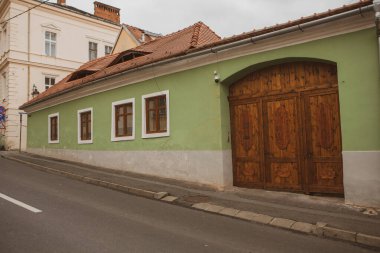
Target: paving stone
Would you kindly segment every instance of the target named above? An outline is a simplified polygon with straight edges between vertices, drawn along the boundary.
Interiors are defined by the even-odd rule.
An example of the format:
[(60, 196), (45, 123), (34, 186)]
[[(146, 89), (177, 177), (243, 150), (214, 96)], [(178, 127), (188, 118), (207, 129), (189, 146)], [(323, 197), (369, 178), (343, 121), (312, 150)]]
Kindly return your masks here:
[(172, 202), (178, 199), (178, 197), (172, 196), (167, 196), (161, 199), (162, 200), (168, 202)]
[(311, 223), (300, 222), (296, 222), (292, 225), (291, 229), (294, 230), (305, 233), (312, 233), (316, 234), (316, 229), (317, 229), (316, 225), (310, 224)]
[(271, 225), (279, 227), (286, 228), (290, 229), (291, 227), (296, 221), (288, 219), (279, 218), (275, 218), (270, 222), (270, 226)]
[(241, 211), (237, 213), (236, 216), (237, 217), (243, 219), (252, 221), (254, 218), (255, 217), (258, 215), (260, 214), (258, 214), (253, 212), (245, 211)]
[(327, 226), (327, 223), (321, 222), (317, 222), (316, 225), (315, 234), (317, 234), (319, 236), (323, 236), (323, 228)]
[(239, 211), (238, 209), (230, 208), (226, 208), (222, 209), (219, 213), (224, 215), (231, 216), (236, 216), (236, 215)]
[(356, 237), (356, 240), (358, 243), (366, 245), (380, 248), (380, 237), (374, 236), (358, 233)]
[(223, 209), (226, 207), (216, 205), (212, 205), (212, 203), (206, 210), (210, 212), (213, 212), (218, 213)]
[(273, 220), (273, 217), (271, 216), (260, 214), (259, 214), (253, 218), (253, 222), (254, 221), (259, 223), (268, 224)]
[(211, 204), (207, 203), (198, 203), (191, 206), (194, 208), (203, 210), (207, 210), (207, 208), (209, 208)]
[(356, 240), (356, 233), (351, 231), (343, 230), (326, 226), (326, 227), (323, 228), (323, 235), (326, 237), (335, 238), (343, 240), (355, 242)]
[(167, 192), (158, 192), (154, 194), (154, 198), (157, 199), (161, 199), (169, 195)]
[(139, 196), (142, 196), (150, 198), (154, 197), (154, 192), (144, 190), (136, 188), (130, 188), (129, 187), (128, 192)]

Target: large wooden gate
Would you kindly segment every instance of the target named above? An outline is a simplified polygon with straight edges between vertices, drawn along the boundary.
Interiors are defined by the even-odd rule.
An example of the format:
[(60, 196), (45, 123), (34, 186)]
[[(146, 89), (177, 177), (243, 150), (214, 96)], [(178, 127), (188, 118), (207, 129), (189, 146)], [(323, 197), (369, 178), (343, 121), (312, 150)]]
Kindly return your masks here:
[(337, 75), (336, 64), (309, 62), (292, 62), (269, 67), (253, 72), (231, 86), (229, 99), (230, 103), (232, 138), (234, 174), (234, 185), (245, 187), (308, 192), (334, 193), (343, 193), (343, 181), (341, 147), (341, 138), (339, 108)]

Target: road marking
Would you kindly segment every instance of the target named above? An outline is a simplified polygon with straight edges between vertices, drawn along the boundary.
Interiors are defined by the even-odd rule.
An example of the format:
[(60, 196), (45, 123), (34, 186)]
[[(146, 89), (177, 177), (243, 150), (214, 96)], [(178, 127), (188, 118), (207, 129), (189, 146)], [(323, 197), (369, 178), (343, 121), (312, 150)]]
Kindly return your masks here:
[(10, 202), (26, 209), (30, 211), (35, 213), (39, 213), (42, 212), (42, 211), (38, 209), (26, 204), (22, 202), (12, 198), (6, 195), (0, 193), (0, 198), (2, 198)]

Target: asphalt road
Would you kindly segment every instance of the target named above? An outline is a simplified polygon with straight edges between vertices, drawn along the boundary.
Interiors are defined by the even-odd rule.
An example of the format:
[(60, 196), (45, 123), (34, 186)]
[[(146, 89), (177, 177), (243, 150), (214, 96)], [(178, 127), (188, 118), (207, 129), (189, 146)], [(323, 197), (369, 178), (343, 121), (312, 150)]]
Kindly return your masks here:
[(347, 243), (319, 238), (221, 216), (206, 213), (157, 201), (134, 196), (110, 190), (35, 170), (25, 165), (0, 158), (0, 196), (11, 197), (43, 212), (35, 213), (0, 197), (0, 253), (29, 252), (43, 253), (64, 252), (88, 252), (92, 253), (103, 252), (240, 252), (342, 252), (376, 252)]

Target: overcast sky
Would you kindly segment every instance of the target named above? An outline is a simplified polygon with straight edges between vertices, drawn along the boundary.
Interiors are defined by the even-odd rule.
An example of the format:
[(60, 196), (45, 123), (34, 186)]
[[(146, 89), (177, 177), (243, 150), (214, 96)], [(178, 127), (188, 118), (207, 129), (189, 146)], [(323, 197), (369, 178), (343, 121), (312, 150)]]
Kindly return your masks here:
[[(173, 32), (191, 25), (201, 20), (218, 34), (223, 37), (239, 34), (243, 32), (247, 32), (253, 29), (257, 29), (295, 19), (312, 14), (316, 12), (321, 12), (347, 4), (358, 2), (360, 0), (121, 0), (97, 0), (121, 9), (121, 21), (153, 32), (165, 34)], [(66, 4), (79, 8), (88, 12), (93, 13), (93, 1), (81, 0), (66, 0)], [(57, 0), (50, 0), (51, 3)]]

